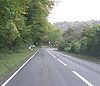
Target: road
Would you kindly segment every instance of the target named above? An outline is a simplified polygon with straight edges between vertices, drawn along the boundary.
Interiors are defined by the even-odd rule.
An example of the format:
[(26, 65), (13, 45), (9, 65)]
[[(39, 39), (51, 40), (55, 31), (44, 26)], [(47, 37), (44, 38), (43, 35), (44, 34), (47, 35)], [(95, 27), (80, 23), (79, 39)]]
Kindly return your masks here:
[(77, 58), (71, 57), (73, 56), (66, 55), (56, 51), (54, 48), (41, 48), (37, 53), (22, 69), (10, 80), (9, 81), (6, 85), (3, 84), (2, 86), (100, 86), (100, 65), (90, 62), (83, 60), (81, 60)]

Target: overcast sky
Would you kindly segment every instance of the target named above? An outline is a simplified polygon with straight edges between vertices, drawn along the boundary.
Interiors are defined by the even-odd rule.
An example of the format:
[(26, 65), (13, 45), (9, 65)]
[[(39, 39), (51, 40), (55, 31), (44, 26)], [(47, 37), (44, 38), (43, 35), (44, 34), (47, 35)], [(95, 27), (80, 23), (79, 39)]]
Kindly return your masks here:
[(96, 20), (100, 20), (100, 0), (60, 0), (61, 2), (56, 6), (54, 8), (49, 16), (49, 21), (52, 23), (62, 21), (82, 21), (93, 20), (91, 19)]

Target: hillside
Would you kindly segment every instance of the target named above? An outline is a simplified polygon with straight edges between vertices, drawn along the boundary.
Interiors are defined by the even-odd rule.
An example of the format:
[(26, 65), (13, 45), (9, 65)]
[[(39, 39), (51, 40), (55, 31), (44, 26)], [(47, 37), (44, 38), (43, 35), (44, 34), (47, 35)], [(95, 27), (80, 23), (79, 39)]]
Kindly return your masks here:
[(70, 29), (70, 28), (74, 28), (76, 30), (80, 30), (80, 31), (86, 27), (88, 26), (92, 27), (96, 24), (100, 24), (100, 20), (96, 21), (94, 20), (90, 20), (92, 21), (83, 21), (81, 22), (77, 21), (73, 22), (69, 22), (63, 21), (65, 22), (60, 22), (54, 23), (54, 25), (64, 31)]

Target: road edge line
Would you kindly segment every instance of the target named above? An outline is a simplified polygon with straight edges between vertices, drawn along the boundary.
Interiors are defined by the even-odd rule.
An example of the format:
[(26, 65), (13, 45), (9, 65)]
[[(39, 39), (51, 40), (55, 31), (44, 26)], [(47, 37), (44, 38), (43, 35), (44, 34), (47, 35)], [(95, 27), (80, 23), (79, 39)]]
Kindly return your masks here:
[(11, 81), (16, 74), (29, 62), (37, 53), (39, 50), (39, 49), (26, 61), (26, 62), (21, 65), (22, 66), (18, 68), (17, 71), (15, 71), (4, 83), (0, 86), (6, 86), (7, 85), (9, 81)]

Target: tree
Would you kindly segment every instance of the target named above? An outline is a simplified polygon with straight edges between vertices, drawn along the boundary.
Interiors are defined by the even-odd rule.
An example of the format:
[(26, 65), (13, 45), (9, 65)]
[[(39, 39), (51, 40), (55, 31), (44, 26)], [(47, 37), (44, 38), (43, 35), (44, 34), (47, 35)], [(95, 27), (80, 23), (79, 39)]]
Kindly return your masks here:
[(0, 49), (2, 50), (6, 50), (5, 48), (9, 49), (13, 49), (16, 50), (17, 48), (21, 48), (21, 46), (25, 44), (25, 46), (24, 47), (32, 43), (32, 41), (40, 41), (40, 43), (43, 38), (45, 31), (46, 25), (45, 25), (47, 21), (47, 17), (51, 8), (52, 8), (53, 2), (49, 0), (0, 0)]

